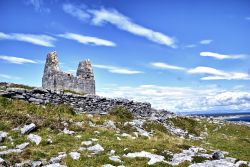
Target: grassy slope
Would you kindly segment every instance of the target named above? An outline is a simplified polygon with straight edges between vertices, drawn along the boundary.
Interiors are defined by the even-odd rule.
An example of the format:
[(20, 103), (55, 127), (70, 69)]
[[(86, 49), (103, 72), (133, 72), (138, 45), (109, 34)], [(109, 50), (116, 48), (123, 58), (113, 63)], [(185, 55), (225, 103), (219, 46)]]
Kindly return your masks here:
[[(147, 159), (143, 158), (136, 158), (134, 159), (121, 157), (123, 154), (136, 151), (147, 151), (163, 155), (168, 159), (172, 156), (165, 154), (166, 150), (173, 152), (180, 152), (183, 148), (187, 148), (192, 145), (201, 146), (208, 149), (219, 149), (230, 152), (230, 156), (244, 160), (250, 160), (249, 149), (250, 151), (250, 128), (246, 126), (234, 125), (224, 125), (218, 128), (218, 125), (209, 124), (205, 121), (198, 122), (192, 119), (188, 119), (179, 117), (169, 120), (175, 125), (196, 134), (200, 134), (206, 126), (209, 136), (205, 141), (192, 141), (171, 136), (161, 125), (153, 122), (149, 122), (144, 125), (145, 129), (150, 130), (155, 130), (154, 137), (150, 138), (141, 137), (134, 139), (124, 138), (120, 141), (117, 140), (116, 130), (99, 127), (89, 127), (88, 121), (101, 125), (107, 120), (113, 120), (122, 131), (132, 134), (134, 130), (130, 127), (123, 127), (123, 121), (131, 119), (130, 115), (120, 115), (116, 111), (109, 115), (88, 117), (85, 115), (76, 115), (71, 109), (64, 105), (58, 106), (49, 105), (44, 107), (16, 100), (10, 100), (0, 97), (0, 131), (7, 131), (14, 140), (14, 145), (7, 139), (1, 144), (13, 149), (17, 145), (27, 141), (27, 135), (22, 136), (19, 132), (11, 130), (12, 129), (32, 122), (39, 126), (34, 133), (39, 135), (44, 139), (38, 146), (31, 144), (20, 154), (14, 154), (2, 157), (12, 163), (20, 162), (26, 159), (39, 160), (44, 159), (48, 160), (53, 156), (57, 156), (59, 151), (68, 153), (72, 151), (77, 151), (80, 146), (81, 141), (88, 140), (93, 137), (99, 139), (96, 143), (101, 144), (105, 150), (102, 154), (89, 157), (90, 153), (86, 151), (81, 151), (81, 157), (79, 161), (75, 161), (68, 157), (62, 161), (69, 166), (100, 166), (109, 163), (115, 165), (120, 165), (108, 159), (108, 153), (111, 149), (116, 150), (116, 155), (119, 155), (125, 166), (146, 166)], [(60, 132), (64, 128), (62, 121), (68, 122), (70, 130), (76, 131), (80, 138), (64, 134)], [(73, 124), (77, 121), (85, 123), (80, 127)], [(53, 144), (47, 144), (46, 139), (52, 138)], [(164, 164), (158, 163), (153, 166), (161, 166)], [(184, 163), (179, 166), (187, 166), (189, 163)], [(94, 132), (99, 130), (99, 134)], [(129, 148), (125, 151), (123, 150)]]

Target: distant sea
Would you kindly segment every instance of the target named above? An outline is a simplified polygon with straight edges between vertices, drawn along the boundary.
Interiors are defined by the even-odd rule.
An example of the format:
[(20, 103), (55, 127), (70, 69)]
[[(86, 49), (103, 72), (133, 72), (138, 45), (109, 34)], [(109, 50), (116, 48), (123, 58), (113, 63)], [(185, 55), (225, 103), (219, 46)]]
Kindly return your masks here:
[(234, 112), (236, 111), (232, 112), (233, 111), (228, 112), (199, 112), (195, 111), (197, 112), (180, 113), (177, 114), (188, 115), (198, 116), (209, 117), (216, 117), (221, 118), (225, 120), (232, 121), (239, 121), (250, 122), (250, 111), (238, 112)]

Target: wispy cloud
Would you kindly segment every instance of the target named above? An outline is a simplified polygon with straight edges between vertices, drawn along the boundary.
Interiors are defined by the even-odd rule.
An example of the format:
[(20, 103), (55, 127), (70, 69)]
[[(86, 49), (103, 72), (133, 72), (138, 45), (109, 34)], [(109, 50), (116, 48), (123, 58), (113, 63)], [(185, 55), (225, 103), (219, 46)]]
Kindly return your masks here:
[(49, 13), (50, 11), (50, 9), (49, 8), (45, 8), (43, 5), (43, 3), (44, 5), (43, 0), (25, 0), (25, 2), (24, 0), (25, 4), (30, 5), (32, 5), (36, 11), (40, 12), (44, 12)]
[(174, 38), (168, 36), (162, 33), (144, 27), (133, 22), (127, 17), (118, 12), (119, 11), (113, 10), (101, 9), (99, 10), (91, 10), (89, 11), (93, 14), (93, 18), (92, 21), (94, 25), (101, 25), (105, 23), (109, 23), (114, 25), (118, 28), (125, 31), (132, 33), (132, 34), (144, 37), (156, 43), (172, 47), (172, 48), (176, 48), (176, 43), (174, 39)]
[(10, 40), (21, 41), (31, 43), (37, 45), (48, 47), (54, 47), (54, 43), (52, 42), (56, 41), (56, 39), (50, 36), (46, 35), (40, 35), (28, 34), (14, 33), (8, 34), (1, 32), (0, 33), (0, 40)]
[(106, 65), (94, 64), (93, 67), (103, 69), (105, 69), (112, 73), (125, 74), (131, 75), (134, 74), (138, 74), (143, 73), (142, 71), (132, 70), (126, 68), (120, 67), (110, 66)]
[(87, 44), (101, 46), (109, 46), (113, 47), (117, 45), (114, 42), (102, 39), (96, 37), (86, 36), (78, 34), (72, 33), (66, 33), (64, 34), (60, 34), (57, 36), (62, 37), (68, 39), (74, 40), (78, 42), (83, 44)]
[(201, 51), (200, 56), (207, 57), (211, 57), (222, 60), (223, 59), (243, 59), (247, 57), (247, 55), (243, 54), (229, 55), (222, 54), (211, 52), (202, 52)]
[(124, 87), (115, 85), (115, 86), (106, 87), (98, 90), (96, 94), (108, 97), (121, 97), (131, 99), (137, 101), (143, 101), (150, 102), (154, 108), (165, 109), (176, 112), (200, 111), (219, 110), (245, 110), (250, 109), (250, 92), (246, 90), (242, 89), (235, 90), (235, 91), (223, 89), (213, 85), (202, 87), (194, 87), (196, 88), (188, 87), (175, 87), (152, 85), (142, 85), (130, 87), (128, 86)]
[(63, 7), (62, 5), (64, 11), (69, 14), (77, 18), (82, 21), (84, 21), (89, 18), (90, 18), (90, 15), (85, 11), (80, 8), (79, 7), (69, 3), (65, 3), (64, 5), (63, 3)]
[(206, 45), (210, 44), (213, 40), (212, 40), (206, 39), (208, 40), (202, 40), (201, 39), (200, 44)]
[(246, 20), (250, 21), (250, 17), (245, 17)]
[(203, 74), (218, 75), (225, 75), (228, 73), (221, 71), (223, 70), (218, 70), (214, 68), (201, 66), (199, 66), (192, 69), (190, 69), (189, 68), (188, 73), (193, 74)]
[(193, 68), (190, 69), (183, 67), (172, 65), (167, 64), (163, 62), (152, 62), (154, 63), (150, 63), (150, 65), (156, 68), (170, 70), (177, 70), (185, 72), (189, 74), (201, 74), (206, 76), (199, 78), (202, 80), (250, 80), (250, 75), (246, 73), (240, 72), (229, 72), (217, 69), (210, 67), (200, 66)]
[(0, 78), (8, 79), (9, 80), (11, 79), (18, 80), (22, 78), (18, 77), (5, 74), (0, 74)]
[(183, 47), (188, 48), (193, 48), (198, 46), (195, 44), (188, 44), (190, 45), (186, 45)]
[(161, 62), (152, 62), (154, 63), (150, 63), (153, 67), (161, 69), (165, 69), (178, 70), (182, 70), (183, 71), (184, 70), (185, 72), (186, 68), (177, 66), (171, 65)]
[(245, 73), (237, 72), (228, 72), (209, 67), (200, 66), (192, 69), (189, 69), (187, 72), (191, 74), (206, 74), (209, 76), (202, 77), (201, 80), (250, 80), (250, 78), (249, 74)]
[(10, 63), (17, 64), (32, 63), (34, 64), (37, 63), (36, 61), (28, 59), (17, 57), (12, 56), (0, 55), (0, 59), (4, 60)]

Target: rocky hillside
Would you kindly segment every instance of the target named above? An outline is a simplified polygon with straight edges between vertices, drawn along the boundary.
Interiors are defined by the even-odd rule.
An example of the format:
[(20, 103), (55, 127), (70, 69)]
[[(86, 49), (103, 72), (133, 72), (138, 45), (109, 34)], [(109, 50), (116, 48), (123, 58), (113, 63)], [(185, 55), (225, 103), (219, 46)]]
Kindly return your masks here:
[(232, 123), (219, 120), (200, 118), (178, 116), (170, 113), (160, 114), (153, 114), (148, 117), (133, 114), (123, 107), (116, 107), (106, 113), (98, 114), (88, 113), (76, 114), (72, 108), (68, 105), (63, 104), (59, 105), (48, 104), (44, 105), (39, 105), (23, 101), (7, 98), (0, 96), (0, 166), (24, 166), (69, 167), (102, 166), (106, 167), (119, 166), (132, 166), (136, 167), (141, 166), (170, 166), (187, 167), (185, 166), (198, 167), (222, 166), (229, 167), (241, 167), (250, 166), (250, 128), (248, 125)]

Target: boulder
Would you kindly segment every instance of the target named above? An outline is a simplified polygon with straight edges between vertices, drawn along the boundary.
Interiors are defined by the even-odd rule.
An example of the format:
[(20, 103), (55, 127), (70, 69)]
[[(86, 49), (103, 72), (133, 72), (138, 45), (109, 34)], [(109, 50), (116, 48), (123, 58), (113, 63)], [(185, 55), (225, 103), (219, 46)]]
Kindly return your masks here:
[(215, 161), (216, 160), (224, 159), (224, 155), (221, 151), (217, 151), (213, 153), (212, 157)]

